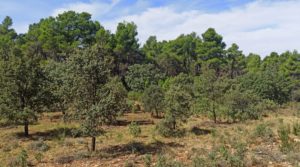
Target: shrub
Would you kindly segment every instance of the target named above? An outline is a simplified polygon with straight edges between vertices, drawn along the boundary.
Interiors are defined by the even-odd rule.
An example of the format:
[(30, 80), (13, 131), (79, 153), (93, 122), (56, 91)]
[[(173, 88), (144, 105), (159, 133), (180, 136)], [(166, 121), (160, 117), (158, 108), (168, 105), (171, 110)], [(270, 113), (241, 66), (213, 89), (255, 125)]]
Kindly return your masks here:
[(135, 163), (131, 161), (126, 161), (125, 163), (125, 167), (135, 167)]
[(274, 136), (274, 134), (271, 128), (267, 126), (269, 125), (263, 123), (258, 125), (257, 125), (254, 131), (254, 134), (252, 134), (256, 137), (258, 137), (264, 140), (271, 140)]
[(158, 134), (164, 137), (181, 137), (185, 135), (185, 130), (183, 129), (173, 129), (172, 126), (173, 126), (171, 121), (170, 123), (169, 121), (164, 119), (165, 120), (163, 120), (159, 123), (156, 125), (155, 130), (156, 132), (157, 130)]
[(28, 155), (26, 151), (26, 150), (23, 149), (14, 160), (10, 162), (9, 166), (12, 167), (18, 167), (16, 166), (21, 167), (27, 167), (28, 165), (28, 160), (27, 162), (28, 158)]
[(289, 141), (290, 127), (287, 125), (285, 125), (281, 124), (278, 130), (278, 134), (281, 141), (281, 145), (280, 148), (282, 152), (290, 152), (292, 148), (292, 144), (290, 140)]
[(115, 141), (117, 142), (121, 142), (123, 138), (123, 134), (121, 133), (117, 133)]
[(44, 156), (43, 154), (39, 152), (40, 153), (35, 154), (34, 156), (38, 163), (39, 161), (39, 164), (42, 160)]
[(146, 154), (143, 159), (144, 161), (144, 163), (145, 167), (151, 167), (152, 160), (152, 156), (150, 154)]
[(47, 151), (50, 149), (49, 145), (47, 145), (44, 141), (40, 139), (40, 140), (37, 141), (32, 143), (29, 145), (29, 149), (36, 151), (46, 152)]
[(129, 133), (134, 137), (138, 137), (141, 133), (141, 129), (137, 123), (135, 122), (131, 122), (131, 124), (129, 126)]
[(300, 136), (300, 123), (296, 122), (298, 123), (294, 123), (293, 126), (293, 134), (297, 136)]

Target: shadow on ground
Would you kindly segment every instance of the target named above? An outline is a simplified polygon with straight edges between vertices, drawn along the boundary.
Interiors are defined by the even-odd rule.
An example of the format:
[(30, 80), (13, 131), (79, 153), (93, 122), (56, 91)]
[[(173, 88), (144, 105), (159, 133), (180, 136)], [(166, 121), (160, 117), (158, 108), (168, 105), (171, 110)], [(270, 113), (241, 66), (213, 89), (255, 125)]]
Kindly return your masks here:
[(193, 127), (191, 130), (192, 133), (198, 136), (201, 135), (206, 135), (211, 133), (212, 131), (208, 129), (202, 129), (197, 127)]
[[(60, 127), (62, 128), (58, 128), (45, 131), (41, 132), (30, 133), (28, 139), (33, 140), (38, 140), (42, 139), (45, 140), (49, 140), (58, 139), (66, 137), (78, 137), (82, 136), (82, 134), (80, 130), (76, 128)], [(24, 134), (23, 132), (19, 132), (14, 135), (18, 138), (25, 138)]]
[(153, 154), (160, 153), (164, 148), (169, 147), (175, 148), (178, 147), (183, 147), (185, 146), (174, 142), (166, 143), (160, 142), (158, 141), (156, 142), (148, 144), (145, 144), (141, 142), (131, 142), (127, 144), (122, 145), (118, 145), (106, 148), (101, 149), (97, 151), (98, 153), (106, 155), (113, 158), (115, 157), (122, 156), (130, 154), (141, 154), (139, 155), (148, 154)]

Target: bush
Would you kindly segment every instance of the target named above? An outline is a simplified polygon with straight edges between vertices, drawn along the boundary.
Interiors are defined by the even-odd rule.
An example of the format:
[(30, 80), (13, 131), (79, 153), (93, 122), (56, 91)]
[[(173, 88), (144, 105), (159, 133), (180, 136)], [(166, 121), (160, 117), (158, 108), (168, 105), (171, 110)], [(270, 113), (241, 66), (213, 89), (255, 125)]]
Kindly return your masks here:
[(50, 149), (49, 145), (47, 145), (44, 141), (40, 139), (40, 140), (37, 141), (32, 143), (29, 145), (29, 149), (36, 151), (45, 152), (49, 150)]
[(151, 167), (152, 160), (152, 156), (150, 154), (146, 154), (143, 159), (144, 161), (144, 163), (145, 167)]
[(161, 122), (156, 125), (155, 130), (156, 132), (157, 130), (158, 134), (164, 137), (181, 137), (185, 135), (185, 130), (183, 129), (173, 129), (172, 127), (172, 123), (167, 120), (162, 120)]
[(297, 136), (300, 136), (300, 123), (296, 122), (298, 123), (294, 123), (293, 126), (293, 134)]
[(41, 163), (44, 156), (43, 154), (39, 152), (40, 153), (35, 154), (34, 156), (38, 163), (39, 162), (40, 164), (40, 161)]
[(18, 155), (16, 158), (17, 159), (13, 159), (11, 160), (13, 161), (9, 162), (8, 166), (13, 167), (27, 167), (28, 165), (28, 155), (26, 151), (26, 150), (23, 149)]
[(268, 141), (272, 139), (273, 139), (274, 135), (274, 134), (271, 128), (267, 126), (269, 125), (263, 123), (258, 125), (257, 125), (254, 131), (254, 134), (252, 134), (256, 137), (258, 137), (264, 140)]
[(129, 126), (129, 133), (134, 137), (138, 137), (141, 133), (141, 129), (137, 123), (135, 122), (131, 122), (131, 124)]
[(280, 148), (282, 152), (290, 152), (292, 148), (292, 144), (290, 140), (289, 139), (290, 129), (289, 125), (285, 125), (281, 124), (278, 130), (278, 134), (281, 141), (281, 145)]

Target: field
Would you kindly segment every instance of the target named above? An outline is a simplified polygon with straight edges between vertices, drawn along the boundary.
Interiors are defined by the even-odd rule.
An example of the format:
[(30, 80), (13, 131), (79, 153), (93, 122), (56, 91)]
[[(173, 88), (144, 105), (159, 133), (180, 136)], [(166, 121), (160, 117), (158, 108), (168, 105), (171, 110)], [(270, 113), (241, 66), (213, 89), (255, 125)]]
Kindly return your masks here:
[[(299, 111), (293, 105), (289, 105), (269, 114), (258, 120), (232, 124), (224, 123), (215, 124), (211, 120), (201, 117), (193, 117), (188, 120), (186, 124), (182, 124), (186, 133), (179, 137), (162, 137), (155, 132), (155, 125), (161, 119), (154, 119), (147, 113), (140, 112), (132, 113), (128, 113), (118, 119), (119, 121), (118, 125), (102, 127), (106, 132), (102, 135), (97, 137), (97, 151), (93, 153), (88, 152), (89, 146), (90, 138), (80, 137), (76, 137), (76, 133), (77, 123), (64, 123), (62, 122), (60, 113), (48, 113), (41, 116), (39, 123), (35, 125), (30, 125), (30, 137), (25, 139), (22, 135), (23, 126), (8, 126), (2, 125), (0, 133), (0, 166), (7, 166), (22, 158), (21, 150), (25, 150), (28, 157), (26, 160), (30, 165), (39, 167), (82, 166), (146, 166), (147, 163), (153, 166), (163, 164), (173, 164), (190, 166), (203, 163), (210, 163), (214, 161), (233, 166), (231, 159), (239, 159), (243, 161), (246, 166), (300, 166), (300, 137), (293, 134), (293, 128), (299, 120)], [(282, 125), (290, 126), (288, 138), (288, 142), (291, 147), (283, 148), (283, 142), (278, 131)], [(141, 129), (141, 133), (138, 137), (134, 137), (129, 133), (128, 126), (132, 120), (137, 122)]]

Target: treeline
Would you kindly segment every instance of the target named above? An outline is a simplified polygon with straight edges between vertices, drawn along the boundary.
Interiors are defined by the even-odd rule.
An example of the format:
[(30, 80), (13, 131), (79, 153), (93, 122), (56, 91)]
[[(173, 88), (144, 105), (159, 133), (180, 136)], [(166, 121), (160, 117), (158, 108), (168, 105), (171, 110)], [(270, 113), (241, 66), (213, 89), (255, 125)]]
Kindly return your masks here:
[(59, 111), (63, 113), (64, 121), (73, 120), (80, 122), (82, 134), (92, 137), (92, 150), (95, 150), (95, 144), (96, 136), (101, 132), (101, 125), (115, 123), (118, 115), (141, 107), (145, 112), (151, 112), (153, 116), (163, 118), (157, 129), (165, 136), (176, 134), (180, 123), (192, 115), (204, 115), (210, 117), (215, 122), (227, 121), (231, 122), (242, 121), (249, 119), (257, 119), (266, 111), (270, 111), (276, 106), (292, 101), (300, 101), (300, 54), (296, 51), (279, 54), (274, 52), (262, 59), (260, 55), (252, 54), (245, 56), (236, 43), (226, 47), (221, 35), (211, 28), (199, 36), (195, 33), (180, 36), (173, 40), (167, 41), (157, 41), (155, 36), (150, 36), (144, 45), (140, 46), (137, 36), (137, 26), (130, 22), (122, 22), (117, 25), (116, 32), (112, 33), (104, 28), (99, 22), (91, 20), (91, 15), (87, 13), (78, 13), (71, 11), (55, 16), (42, 19), (37, 23), (31, 24), (27, 33), (18, 35), (12, 27), (12, 21), (10, 17), (6, 17), (0, 25), (0, 119), (8, 123), (24, 125), (24, 135), (29, 136), (28, 126), (38, 120), (38, 115), (43, 112)]

